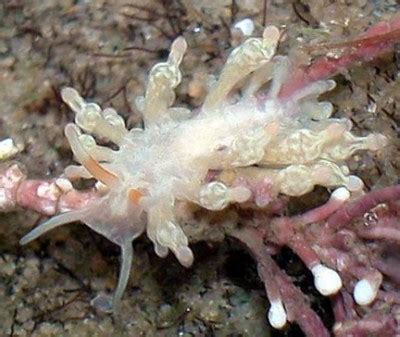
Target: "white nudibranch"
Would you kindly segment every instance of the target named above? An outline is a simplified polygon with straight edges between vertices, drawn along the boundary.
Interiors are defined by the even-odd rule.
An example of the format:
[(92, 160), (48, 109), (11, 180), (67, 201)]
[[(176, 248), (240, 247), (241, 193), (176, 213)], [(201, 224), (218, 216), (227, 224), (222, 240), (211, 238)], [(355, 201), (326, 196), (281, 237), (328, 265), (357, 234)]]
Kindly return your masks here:
[[(318, 185), (329, 187), (343, 186), (338, 198), (347, 198), (347, 191), (358, 191), (363, 188), (361, 180), (350, 174), (344, 161), (357, 150), (379, 150), (386, 142), (385, 136), (377, 135), (357, 137), (350, 133), (351, 123), (346, 119), (330, 118), (333, 109), (330, 103), (316, 101), (319, 95), (334, 88), (335, 82), (331, 80), (319, 80), (296, 91), (289, 97), (280, 98), (279, 93), (283, 83), (290, 80), (291, 62), (287, 57), (274, 55), (281, 35), (274, 25), (265, 28), (262, 38), (249, 38), (231, 52), (219, 77), (206, 97), (202, 108), (195, 114), (185, 108), (174, 107), (175, 89), (181, 81), (180, 65), (187, 47), (185, 39), (181, 36), (173, 42), (168, 60), (155, 65), (150, 72), (145, 96), (137, 99), (143, 118), (144, 128), (127, 129), (121, 116), (112, 108), (102, 109), (98, 104), (86, 102), (74, 88), (64, 88), (61, 93), (62, 99), (75, 113), (75, 122), (65, 126), (65, 133), (78, 164), (65, 168), (65, 175), (69, 180), (96, 178), (100, 197), (81, 209), (61, 213), (38, 226), (21, 239), (21, 244), (26, 244), (52, 229), (74, 221), (80, 221), (121, 247), (122, 259), (118, 284), (112, 302), (100, 298), (93, 302), (107, 308), (117, 305), (128, 283), (133, 255), (132, 241), (145, 231), (152, 242), (157, 255), (164, 258), (170, 250), (184, 267), (191, 266), (194, 258), (188, 239), (177, 220), (175, 206), (178, 201), (195, 203), (209, 210), (220, 210), (232, 203), (252, 202), (254, 195), (250, 187), (233, 182), (249, 179), (271, 182), (270, 196), (277, 197), (280, 193), (299, 197)], [(324, 296), (334, 293), (341, 287), (341, 280), (336, 272), (319, 264), (312, 269), (317, 288)], [(271, 303), (269, 318), (273, 326), (282, 327), (287, 319), (282, 303)], [(96, 137), (114, 144), (113, 148), (97, 145)], [(211, 182), (205, 178), (210, 171), (219, 172)], [(228, 172), (235, 178), (224, 182), (224, 172)], [(270, 87), (266, 95), (259, 96), (259, 90)], [(3, 146), (8, 150), (11, 146), (6, 142)], [(238, 92), (239, 83), (243, 90)]]

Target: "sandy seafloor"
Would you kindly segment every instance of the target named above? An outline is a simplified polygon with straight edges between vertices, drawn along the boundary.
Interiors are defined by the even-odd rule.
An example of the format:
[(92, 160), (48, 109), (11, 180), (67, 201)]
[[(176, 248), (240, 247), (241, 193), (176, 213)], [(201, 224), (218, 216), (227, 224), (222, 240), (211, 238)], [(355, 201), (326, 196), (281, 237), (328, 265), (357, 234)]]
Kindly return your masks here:
[[(25, 165), (26, 171), (31, 178), (46, 178), (60, 175), (64, 167), (73, 161), (62, 127), (73, 118), (73, 114), (60, 102), (59, 91), (62, 86), (74, 86), (83, 96), (107, 106), (114, 106), (132, 126), (140, 120), (134, 101), (135, 96), (143, 94), (147, 74), (152, 65), (165, 58), (173, 37), (182, 34), (187, 38), (189, 49), (182, 66), (183, 80), (177, 91), (177, 103), (198, 107), (204, 96), (208, 74), (217, 74), (229, 51), (239, 38), (230, 30), (233, 24), (249, 16), (256, 26), (254, 35), (261, 35), (263, 21), (286, 29), (286, 40), (281, 44), (280, 53), (290, 52), (307, 61), (310, 55), (292, 51), (302, 45), (350, 39), (372, 24), (395, 13), (399, 8), (394, 0), (374, 0), (337, 1), (319, 0), (298, 1), (280, 0), (268, 1), (265, 9), (263, 0), (132, 1), (11, 0), (0, 2), (0, 139), (12, 137), (23, 150), (14, 158)], [(186, 271), (171, 255), (165, 259), (157, 258), (149, 241), (144, 236), (135, 242), (134, 271), (123, 299), (121, 316), (117, 317), (97, 312), (89, 302), (98, 292), (111, 292), (117, 283), (119, 249), (84, 226), (76, 224), (60, 228), (24, 248), (18, 245), (19, 238), (43, 218), (31, 211), (17, 210), (0, 216), (0, 336), (281, 336), (301, 336), (299, 329), (293, 326), (281, 333), (271, 330), (265, 318), (268, 302), (251, 258), (233, 241), (216, 239), (193, 244), (196, 261), (193, 267)], [(398, 77), (400, 54), (393, 52), (373, 62), (353, 66), (350, 71), (336, 76), (338, 87), (326, 97), (335, 104), (335, 115), (351, 117), (357, 135), (380, 131), (390, 137), (391, 141), (384, 153), (374, 157), (365, 153), (354, 156), (349, 162), (351, 169), (364, 180), (369, 189), (397, 183), (400, 159), (398, 138), (400, 113), (396, 106), (400, 94)], [(314, 305), (328, 326), (332, 326), (332, 314), (329, 308), (329, 301), (317, 295), (304, 268), (290, 252), (284, 252), (278, 259), (303, 290), (309, 293)], [(289, 212), (298, 212), (317, 204), (327, 194), (319, 189), (301, 200), (292, 200)]]

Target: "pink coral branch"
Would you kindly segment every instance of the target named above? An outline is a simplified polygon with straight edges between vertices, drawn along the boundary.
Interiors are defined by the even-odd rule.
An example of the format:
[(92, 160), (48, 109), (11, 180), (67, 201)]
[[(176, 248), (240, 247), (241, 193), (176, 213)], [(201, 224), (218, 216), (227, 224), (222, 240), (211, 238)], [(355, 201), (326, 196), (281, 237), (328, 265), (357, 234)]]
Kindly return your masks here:
[(343, 55), (337, 58), (322, 57), (317, 60), (311, 65), (306, 68), (298, 68), (291, 76), (291, 80), (286, 82), (283, 86), (279, 94), (280, 98), (289, 97), (297, 90), (304, 87), (313, 82), (330, 77), (342, 70), (347, 68), (356, 61), (368, 61), (378, 56), (387, 52), (392, 49), (394, 44), (397, 43), (400, 37), (400, 15), (397, 15), (388, 22), (381, 22), (368, 29), (365, 33), (361, 34), (360, 38), (343, 44), (332, 45), (333, 48), (343, 50)]
[(63, 178), (44, 180), (28, 180), (16, 163), (0, 171), (0, 211), (8, 211), (13, 209), (17, 206), (30, 209), (44, 215), (49, 216), (62, 212), (83, 208), (99, 196), (98, 192), (93, 189), (85, 191), (81, 191), (74, 189), (69, 181)]
[(346, 225), (355, 219), (364, 215), (364, 214), (378, 205), (382, 203), (392, 202), (396, 201), (400, 199), (400, 185), (394, 185), (396, 186), (387, 187), (379, 190), (373, 191), (367, 194), (354, 202), (351, 203), (341, 209), (337, 212), (330, 216), (327, 222), (328, 226), (335, 228), (341, 227)]
[(395, 335), (396, 331), (396, 323), (394, 318), (383, 314), (378, 314), (372, 315), (360, 320), (356, 320), (348, 321), (345, 323), (336, 325), (335, 336), (340, 337), (354, 336), (355, 337), (374, 336), (387, 337), (391, 337)]
[[(281, 299), (287, 312), (288, 321), (296, 321), (308, 337), (322, 337), (330, 335), (328, 331), (317, 314), (311, 309), (305, 295), (295, 286), (287, 275), (279, 268), (266, 251), (262, 235), (257, 229), (251, 228), (245, 228), (231, 234), (243, 243), (248, 248), (255, 258), (258, 264), (260, 275), (267, 291), (267, 295), (271, 304)], [(276, 284), (279, 284), (279, 289), (276, 288)]]
[(400, 284), (400, 277), (399, 262), (398, 260), (390, 261), (392, 260), (387, 261), (387, 260), (380, 259), (373, 262), (374, 267), (378, 269), (380, 272), (388, 277), (395, 283), (398, 285)]
[(367, 239), (386, 240), (391, 241), (391, 240), (395, 241), (399, 243), (400, 241), (400, 228), (398, 229), (387, 227), (375, 227), (370, 229), (362, 230), (358, 231), (360, 237)]
[[(295, 310), (305, 310), (300, 298), (285, 287), (291, 282), (281, 270), (277, 268), (270, 256), (278, 250), (268, 251), (267, 244), (276, 247), (288, 246), (301, 258), (314, 275), (315, 286), (320, 293), (326, 295), (333, 295), (340, 289), (339, 293), (333, 297), (336, 322), (334, 332), (336, 336), (366, 336), (370, 333), (385, 336), (391, 336), (399, 332), (398, 322), (394, 319), (399, 297), (396, 289), (400, 281), (400, 274), (398, 268), (400, 250), (391, 248), (389, 242), (397, 241), (397, 235), (400, 230), (400, 224), (398, 217), (400, 206), (398, 202), (400, 187), (394, 186), (371, 192), (352, 202), (345, 202), (348, 196), (335, 191), (327, 203), (303, 214), (291, 217), (282, 217), (270, 219), (261, 216), (257, 222), (244, 223), (245, 227), (233, 233), (233, 236), (245, 243), (252, 253), (258, 264), (260, 276), (265, 284), (267, 295), (271, 303), (281, 300), (287, 311), (287, 320), (298, 322), (307, 336), (313, 336), (313, 332), (306, 329), (310, 328)], [(371, 223), (365, 223), (365, 213), (373, 213)], [(310, 313), (308, 321), (318, 324)], [(289, 304), (294, 297), (296, 303)], [(314, 327), (318, 332), (321, 327)], [(394, 311), (386, 311), (390, 307)], [(384, 279), (382, 274), (389, 277)]]

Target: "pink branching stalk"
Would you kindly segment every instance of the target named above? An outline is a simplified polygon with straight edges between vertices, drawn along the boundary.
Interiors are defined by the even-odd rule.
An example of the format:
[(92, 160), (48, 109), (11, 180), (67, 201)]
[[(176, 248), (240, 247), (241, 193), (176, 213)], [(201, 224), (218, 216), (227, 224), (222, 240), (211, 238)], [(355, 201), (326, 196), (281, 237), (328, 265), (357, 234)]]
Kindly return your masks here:
[[(322, 79), (331, 77), (340, 71), (349, 68), (349, 66), (358, 61), (369, 61), (389, 51), (393, 48), (394, 44), (399, 42), (400, 36), (400, 15), (397, 15), (387, 22), (381, 22), (371, 27), (358, 38), (353, 41), (329, 45), (325, 46), (329, 49), (333, 49), (341, 51), (341, 57), (322, 57), (316, 60), (308, 67), (299, 67), (292, 76), (292, 80), (287, 82), (282, 88), (279, 94), (280, 97), (288, 97), (300, 88), (304, 87), (308, 84)], [(319, 49), (324, 47), (324, 45), (320, 46), (316, 45)]]
[(271, 306), (269, 313), (269, 320), (276, 328), (285, 325), (286, 321), (296, 321), (308, 336), (329, 336), (329, 332), (322, 324), (319, 317), (312, 311), (299, 290), (294, 287), (287, 275), (279, 269), (270, 257), (268, 246), (289, 247), (297, 254), (314, 276), (315, 287), (321, 294), (332, 296), (336, 321), (334, 331), (336, 336), (366, 336), (372, 334), (382, 336), (391, 336), (400, 333), (400, 329), (396, 317), (400, 310), (400, 296), (397, 289), (400, 284), (400, 274), (397, 267), (400, 259), (400, 250), (392, 247), (391, 242), (398, 242), (400, 227), (400, 205), (399, 201), (400, 185), (371, 192), (351, 203), (346, 203), (346, 196), (341, 189), (334, 192), (330, 200), (324, 205), (298, 216), (273, 218), (268, 221), (264, 218), (260, 221), (252, 220), (241, 229), (230, 234), (245, 244), (257, 262), (260, 276), (264, 283)]
[(44, 180), (36, 180), (28, 179), (17, 164), (4, 168), (0, 172), (0, 211), (4, 212), (12, 210), (17, 206), (33, 210), (43, 215), (50, 216), (58, 213), (81, 208), (98, 197), (98, 192), (93, 189), (85, 191), (75, 190), (69, 180), (63, 178)]
[(231, 234), (245, 244), (256, 260), (260, 277), (264, 283), (265, 287), (271, 306), (269, 313), (269, 319), (272, 325), (277, 328), (281, 328), (286, 324), (286, 320), (292, 322), (296, 321), (309, 337), (322, 337), (330, 335), (317, 314), (312, 310), (306, 297), (293, 283), (290, 279), (277, 265), (268, 253), (267, 248), (263, 241), (263, 237), (257, 229), (251, 228), (245, 228)]

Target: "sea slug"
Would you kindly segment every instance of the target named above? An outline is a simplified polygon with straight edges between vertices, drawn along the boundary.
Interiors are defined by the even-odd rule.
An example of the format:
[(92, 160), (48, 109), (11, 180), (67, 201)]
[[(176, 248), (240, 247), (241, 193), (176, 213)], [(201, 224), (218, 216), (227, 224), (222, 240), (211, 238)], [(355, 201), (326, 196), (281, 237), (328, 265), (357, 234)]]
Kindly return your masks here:
[[(150, 73), (145, 96), (137, 98), (137, 105), (141, 110), (144, 126), (128, 130), (121, 116), (112, 108), (103, 109), (97, 104), (85, 101), (74, 88), (63, 88), (61, 97), (75, 113), (75, 122), (65, 126), (65, 133), (79, 166), (72, 165), (65, 168), (65, 177), (71, 180), (95, 178), (98, 182), (96, 187), (101, 195), (80, 209), (67, 209), (35, 228), (20, 241), (25, 245), (53, 228), (75, 221), (81, 221), (122, 248), (122, 262), (118, 285), (111, 306), (118, 304), (127, 285), (133, 256), (132, 241), (145, 231), (152, 242), (157, 255), (164, 258), (170, 250), (184, 267), (190, 267), (194, 258), (187, 237), (176, 219), (175, 208), (177, 201), (191, 202), (211, 211), (222, 210), (232, 203), (248, 203), (260, 208), (266, 207), (280, 195), (299, 196), (311, 191), (315, 185), (330, 187), (342, 187), (336, 195), (345, 200), (349, 193), (359, 193), (363, 187), (361, 179), (351, 174), (344, 161), (357, 150), (379, 150), (387, 143), (386, 138), (378, 133), (358, 138), (351, 133), (351, 122), (347, 119), (330, 118), (334, 107), (328, 102), (318, 102), (318, 96), (336, 87), (333, 80), (318, 80), (307, 84), (287, 95), (280, 94), (283, 84), (291, 80), (292, 64), (288, 57), (275, 55), (281, 33), (275, 26), (267, 26), (261, 38), (249, 38), (231, 52), (217, 80), (212, 84), (202, 107), (196, 110), (173, 106), (175, 97), (174, 90), (181, 81), (180, 65), (187, 47), (185, 39), (181, 36), (174, 41), (167, 61), (155, 65)], [(339, 290), (342, 284), (339, 276), (334, 270), (319, 264), (313, 267), (317, 285), (324, 283), (323, 274), (337, 280), (332, 287), (320, 286), (322, 293), (329, 295)], [(115, 144), (114, 148), (97, 145), (94, 136)], [(279, 317), (276, 326), (283, 325)]]

